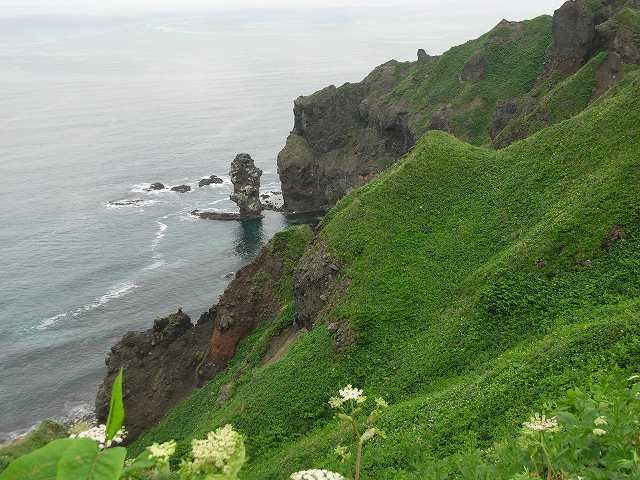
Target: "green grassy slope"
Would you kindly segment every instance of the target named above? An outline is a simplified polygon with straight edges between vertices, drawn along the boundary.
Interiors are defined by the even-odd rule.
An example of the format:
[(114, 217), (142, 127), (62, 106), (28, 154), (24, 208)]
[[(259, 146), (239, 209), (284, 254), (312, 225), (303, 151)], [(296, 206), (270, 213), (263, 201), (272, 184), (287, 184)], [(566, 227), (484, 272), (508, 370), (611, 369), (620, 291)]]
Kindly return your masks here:
[[(456, 137), (477, 145), (487, 144), (489, 140), (489, 127), (496, 104), (522, 95), (530, 91), (543, 70), (545, 53), (551, 42), (551, 16), (543, 16), (517, 24), (500, 24), (485, 35), (449, 50), (438, 60), (427, 65), (416, 64), (401, 83), (387, 96), (390, 103), (398, 102), (408, 105), (415, 131), (426, 132), (435, 111), (445, 107), (450, 121), (451, 131)], [(464, 78), (465, 65), (473, 59), (484, 65), (478, 78)]]
[(590, 61), (577, 72), (565, 79), (543, 96), (531, 113), (516, 119), (504, 128), (494, 140), (494, 144), (501, 145), (504, 139), (513, 138), (525, 138), (548, 126), (570, 118), (585, 109), (593, 97), (596, 87), (596, 74), (599, 67), (607, 59), (607, 53), (602, 52), (593, 57)]
[[(281, 361), (264, 367), (254, 357), (265, 337), (294, 318), (291, 303), (284, 308), (279, 323), (255, 333), (243, 346), (230, 371), (194, 394), (136, 444), (134, 451), (153, 441), (177, 438), (184, 454), (191, 439), (229, 421), (248, 436), (249, 461), (243, 479), (283, 479), (294, 470), (312, 467), (338, 468), (330, 450), (349, 435), (340, 423), (332, 419), (326, 400), (346, 382), (365, 387), (370, 395), (384, 395), (392, 405), (381, 422), (389, 438), (374, 441), (365, 452), (365, 479), (423, 479), (421, 471), (430, 455), (443, 456), (472, 447), (483, 447), (514, 434), (530, 412), (571, 385), (586, 383), (593, 373), (615, 366), (637, 367), (640, 355), (640, 75), (631, 73), (624, 82), (577, 116), (498, 152), (465, 144), (444, 133), (430, 131), (406, 157), (373, 182), (343, 199), (323, 221), (320, 238), (345, 266), (340, 273), (350, 279), (348, 292), (310, 332), (301, 336)], [(336, 354), (325, 321), (346, 318), (357, 334), (356, 344), (345, 352)], [(221, 408), (216, 403), (219, 388), (238, 375), (233, 397)], [(611, 245), (604, 242), (615, 226), (624, 227), (624, 240)], [(246, 358), (254, 358), (251, 369), (238, 370)]]
[(14, 460), (44, 446), (48, 443), (56, 439), (66, 437), (68, 434), (66, 428), (59, 424), (48, 420), (43, 422), (34, 430), (22, 438), (13, 442), (0, 446), (0, 473)]

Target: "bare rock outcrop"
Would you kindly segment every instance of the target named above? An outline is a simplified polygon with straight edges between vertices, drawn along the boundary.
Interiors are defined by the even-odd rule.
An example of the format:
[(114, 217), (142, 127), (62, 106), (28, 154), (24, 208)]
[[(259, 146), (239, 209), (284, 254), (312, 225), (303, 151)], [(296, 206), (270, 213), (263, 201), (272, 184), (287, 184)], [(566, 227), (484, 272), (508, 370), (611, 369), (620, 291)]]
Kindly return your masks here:
[(260, 199), (260, 178), (262, 174), (262, 170), (256, 167), (253, 160), (250, 155), (243, 153), (237, 155), (231, 165), (230, 175), (234, 190), (230, 197), (232, 201), (236, 203), (240, 210), (240, 216), (243, 218), (252, 218), (259, 217), (263, 209)]
[(296, 304), (297, 317), (296, 321), (299, 327), (308, 329), (312, 328), (319, 314), (327, 305), (340, 269), (338, 262), (330, 254), (321, 240), (316, 240), (312, 246), (307, 249), (296, 268), (294, 276), (294, 292)]
[(181, 400), (193, 389), (212, 377), (219, 371), (220, 367), (206, 360), (208, 341), (213, 325), (210, 312), (204, 313), (197, 325), (193, 325), (188, 315), (179, 310), (177, 313), (155, 320), (153, 327), (147, 331), (127, 333), (111, 350), (106, 360), (107, 374), (99, 388), (96, 399), (96, 415), (99, 422), (104, 423), (108, 415), (111, 387), (112, 383), (120, 368), (124, 369), (125, 374), (124, 387), (124, 403), (126, 414), (126, 425), (129, 440), (133, 440), (142, 432), (156, 423), (167, 411)]
[(377, 68), (360, 83), (348, 83), (340, 87), (330, 86), (310, 96), (298, 98), (294, 103), (294, 127), (278, 157), (278, 170), (282, 185), (285, 208), (291, 211), (319, 211), (331, 206), (347, 192), (368, 182), (387, 166), (413, 146), (415, 138), (409, 125), (407, 109), (398, 103), (391, 108), (384, 104), (382, 97), (394, 88), (412, 64), (392, 61)]
[[(242, 153), (237, 155), (231, 164), (230, 171), (230, 175), (233, 186), (233, 192), (230, 196), (231, 200), (239, 206), (239, 213), (210, 211), (192, 210), (191, 215), (207, 220), (217, 220), (221, 221), (238, 220), (247, 220), (261, 218), (261, 213), (265, 208), (260, 199), (260, 179), (263, 171), (255, 166), (254, 161), (249, 154)], [(205, 185), (224, 182), (220, 178), (213, 175), (207, 179), (202, 179), (210, 182)]]

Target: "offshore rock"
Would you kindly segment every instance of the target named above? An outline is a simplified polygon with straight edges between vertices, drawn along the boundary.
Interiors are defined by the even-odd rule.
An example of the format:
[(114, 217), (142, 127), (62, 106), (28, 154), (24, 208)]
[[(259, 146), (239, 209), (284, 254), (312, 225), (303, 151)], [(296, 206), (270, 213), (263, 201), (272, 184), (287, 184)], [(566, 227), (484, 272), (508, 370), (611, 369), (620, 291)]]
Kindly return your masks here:
[(201, 179), (198, 184), (200, 188), (201, 187), (207, 186), (213, 184), (221, 184), (225, 181), (222, 179), (215, 175), (211, 175), (210, 177), (204, 178)]
[(145, 190), (149, 191), (153, 191), (162, 190), (166, 188), (165, 185), (159, 182), (154, 182), (156, 183), (153, 183)]
[(254, 161), (249, 154), (242, 153), (237, 155), (231, 165), (230, 175), (234, 190), (230, 197), (231, 200), (237, 204), (240, 210), (240, 215), (243, 219), (256, 218), (260, 216), (263, 209), (260, 199), (260, 178), (263, 172), (255, 166)]
[(175, 186), (171, 188), (171, 191), (174, 191), (180, 193), (186, 193), (190, 191), (191, 191), (191, 187), (187, 185), (178, 185), (180, 186)]
[(192, 390), (211, 378), (220, 370), (219, 366), (206, 361), (209, 339), (213, 325), (210, 314), (203, 316), (195, 327), (188, 316), (179, 309), (177, 313), (155, 320), (152, 328), (142, 332), (129, 332), (114, 346), (106, 360), (108, 372), (98, 391), (96, 399), (96, 415), (99, 423), (105, 423), (108, 414), (110, 397), (112, 383), (120, 368), (124, 368), (124, 403), (126, 414), (126, 426), (128, 433), (128, 440), (134, 440), (138, 435), (161, 419), (166, 412), (180, 401)]

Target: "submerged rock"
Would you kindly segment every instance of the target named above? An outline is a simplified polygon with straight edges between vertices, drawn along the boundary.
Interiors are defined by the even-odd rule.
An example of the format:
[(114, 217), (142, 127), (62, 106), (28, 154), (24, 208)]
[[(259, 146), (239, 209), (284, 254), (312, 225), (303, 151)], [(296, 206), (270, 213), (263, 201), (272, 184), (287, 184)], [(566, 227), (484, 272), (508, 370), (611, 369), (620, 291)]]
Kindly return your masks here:
[(153, 191), (162, 190), (166, 188), (165, 185), (159, 182), (154, 182), (156, 183), (152, 183), (146, 190), (147, 191)]
[(191, 187), (187, 185), (178, 185), (180, 186), (175, 186), (171, 188), (171, 191), (174, 191), (180, 193), (186, 193), (190, 191), (191, 191)]
[(210, 177), (204, 178), (201, 179), (198, 184), (200, 188), (201, 187), (207, 186), (213, 184), (221, 184), (225, 181), (219, 177), (215, 175), (211, 175)]
[(131, 206), (140, 204), (146, 201), (142, 199), (125, 199), (123, 200), (119, 200), (109, 201), (108, 204), (114, 206)]
[(238, 220), (244, 220), (239, 213), (221, 212), (201, 211), (197, 209), (189, 212), (194, 216), (207, 220), (219, 220), (223, 221)]

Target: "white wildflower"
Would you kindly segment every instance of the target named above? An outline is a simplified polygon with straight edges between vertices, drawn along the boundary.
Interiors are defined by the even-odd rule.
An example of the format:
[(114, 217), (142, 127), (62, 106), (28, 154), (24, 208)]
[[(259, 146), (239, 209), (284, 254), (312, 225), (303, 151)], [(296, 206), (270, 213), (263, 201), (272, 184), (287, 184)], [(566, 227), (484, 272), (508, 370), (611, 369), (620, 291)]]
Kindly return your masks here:
[(352, 400), (358, 401), (363, 398), (363, 391), (359, 389), (355, 388), (350, 384), (345, 387), (339, 390), (339, 394), (343, 401), (347, 401)]
[(339, 409), (344, 404), (344, 400), (341, 399), (343, 398), (335, 397), (331, 397), (328, 403), (329, 403), (330, 406), (335, 409)]
[(159, 463), (163, 464), (167, 464), (171, 456), (175, 453), (176, 447), (176, 442), (173, 440), (161, 444), (155, 443), (148, 447), (147, 448), (149, 455)]
[(381, 397), (379, 397), (375, 399), (376, 406), (383, 409), (388, 407), (388, 403)]
[(228, 463), (235, 453), (242, 441), (241, 435), (232, 428), (231, 424), (226, 426), (208, 434), (207, 438), (203, 440), (193, 440), (192, 445), (193, 467), (196, 471), (208, 470), (208, 467), (214, 467), (224, 473), (228, 473), (229, 468)]
[(599, 428), (596, 428), (592, 431), (595, 436), (603, 436), (607, 434), (607, 431), (604, 430)]
[(345, 480), (344, 477), (340, 474), (326, 470), (314, 469), (310, 470), (302, 471), (292, 474), (290, 478), (292, 480)]
[(348, 447), (339, 445), (334, 449), (334, 453), (340, 458), (343, 463), (347, 461), (351, 456), (351, 454)]
[(109, 440), (106, 440), (106, 426), (103, 424), (95, 426), (79, 433), (70, 435), (69, 438), (85, 438), (93, 440), (97, 442), (101, 449), (107, 448), (113, 445), (122, 443), (126, 435), (126, 431), (123, 427), (117, 432), (113, 439)]
[(541, 416), (539, 413), (535, 413), (534, 416), (530, 417), (529, 421), (524, 423), (523, 426), (525, 429), (534, 432), (556, 431), (558, 428), (558, 422), (556, 417), (548, 418), (544, 415)]
[(601, 416), (597, 418), (593, 421), (594, 425), (599, 426), (608, 425), (608, 421), (606, 417), (605, 416)]

